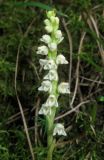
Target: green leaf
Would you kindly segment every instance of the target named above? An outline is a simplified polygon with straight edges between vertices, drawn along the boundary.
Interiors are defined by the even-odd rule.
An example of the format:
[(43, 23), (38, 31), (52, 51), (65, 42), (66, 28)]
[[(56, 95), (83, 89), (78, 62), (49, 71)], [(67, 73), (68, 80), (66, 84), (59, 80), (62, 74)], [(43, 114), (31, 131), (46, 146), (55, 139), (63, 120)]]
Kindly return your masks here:
[[(25, 7), (23, 6), (28, 7), (37, 7), (45, 10), (49, 10), (47, 11), (54, 9), (54, 7), (50, 6), (40, 2), (16, 2), (14, 5), (14, 6), (19, 7)], [(61, 16), (68, 17), (67, 15), (59, 11), (56, 11), (57, 14)]]

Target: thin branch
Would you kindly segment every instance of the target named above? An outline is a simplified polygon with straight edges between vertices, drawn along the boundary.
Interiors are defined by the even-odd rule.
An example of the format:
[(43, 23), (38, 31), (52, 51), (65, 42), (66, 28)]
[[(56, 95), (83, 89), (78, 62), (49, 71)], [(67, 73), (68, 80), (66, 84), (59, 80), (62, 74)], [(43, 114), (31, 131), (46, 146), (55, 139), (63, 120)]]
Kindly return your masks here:
[(72, 113), (77, 111), (83, 104), (86, 104), (90, 102), (90, 100), (85, 100), (87, 101), (84, 101), (79, 104), (74, 108), (59, 116), (54, 119), (57, 120), (58, 120)]
[(79, 79), (79, 72), (80, 60), (80, 56), (79, 56), (82, 49), (83, 43), (84, 37), (85, 39), (86, 32), (83, 32), (81, 38), (79, 47), (78, 52), (78, 60), (76, 70), (76, 80), (74, 92), (73, 97), (70, 104), (70, 107), (73, 108), (73, 104), (75, 99), (78, 87)]
[(94, 79), (87, 78), (83, 76), (78, 76), (88, 81), (101, 84), (102, 85), (104, 85), (104, 82), (100, 81), (92, 80)]
[(72, 37), (70, 32), (67, 27), (67, 25), (64, 18), (63, 17), (62, 21), (64, 28), (67, 34), (69, 45), (69, 53), (70, 57), (69, 62), (69, 88), (71, 88), (71, 82), (72, 68), (72, 58), (73, 50)]

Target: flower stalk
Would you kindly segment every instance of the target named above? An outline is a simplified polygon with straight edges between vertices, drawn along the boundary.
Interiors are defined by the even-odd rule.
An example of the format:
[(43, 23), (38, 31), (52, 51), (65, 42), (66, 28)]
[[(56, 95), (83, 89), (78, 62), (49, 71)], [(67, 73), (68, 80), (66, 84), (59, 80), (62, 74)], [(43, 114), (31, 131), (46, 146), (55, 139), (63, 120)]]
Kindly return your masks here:
[(44, 77), (40, 87), (37, 89), (40, 91), (48, 92), (48, 96), (49, 95), (46, 101), (42, 106), (39, 112), (39, 114), (43, 114), (46, 118), (47, 124), (47, 145), (48, 151), (47, 156), (47, 160), (52, 160), (52, 157), (53, 151), (55, 147), (55, 137), (57, 134), (60, 135), (66, 136), (66, 133), (63, 125), (59, 123), (55, 124), (54, 123), (55, 116), (57, 108), (59, 107), (58, 102), (58, 98), (60, 93), (65, 94), (69, 94), (70, 92), (68, 83), (64, 82), (63, 82), (59, 84), (58, 83), (59, 80), (57, 71), (58, 67), (58, 65), (63, 64), (68, 64), (68, 62), (65, 57), (61, 54), (58, 54), (57, 50), (58, 46), (58, 44), (60, 44), (64, 38), (62, 34), (61, 30), (59, 30), (59, 19), (60, 18), (56, 17), (56, 14), (54, 10), (47, 12), (47, 19), (44, 20), (45, 26), (45, 30), (46, 30), (48, 34), (41, 36), (43, 37), (39, 40), (46, 44), (39, 47), (38, 46), (37, 54), (40, 54), (46, 56), (46, 58), (45, 59), (41, 59), (39, 60), (40, 64), (43, 68), (43, 69), (47, 71), (47, 73)]

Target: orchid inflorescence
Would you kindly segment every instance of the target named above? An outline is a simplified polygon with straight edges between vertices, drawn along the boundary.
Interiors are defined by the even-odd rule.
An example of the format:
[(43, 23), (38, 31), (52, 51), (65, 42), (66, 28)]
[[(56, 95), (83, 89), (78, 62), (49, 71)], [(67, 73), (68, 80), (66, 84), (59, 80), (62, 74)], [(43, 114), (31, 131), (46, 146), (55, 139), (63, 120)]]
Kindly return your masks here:
[[(58, 106), (59, 108), (58, 102), (58, 98), (60, 93), (63, 94), (70, 94), (69, 85), (67, 82), (63, 82), (59, 84), (58, 83), (58, 75), (57, 70), (59, 65), (62, 64), (68, 64), (68, 62), (65, 57), (61, 54), (58, 54), (57, 56), (57, 50), (58, 44), (60, 44), (64, 38), (62, 34), (61, 30), (59, 30), (59, 19), (60, 18), (56, 17), (56, 14), (54, 10), (47, 12), (47, 19), (44, 20), (45, 25), (45, 29), (47, 32), (47, 34), (43, 35), (40, 41), (44, 43), (45, 44), (39, 47), (38, 46), (37, 54), (39, 54), (47, 57), (44, 59), (40, 59), (39, 62), (41, 66), (42, 66), (44, 70), (48, 70), (48, 73), (44, 76), (43, 81), (38, 89), (40, 91), (48, 92), (49, 96), (45, 103), (43, 104), (39, 112), (39, 114), (42, 114), (46, 116), (47, 117), (51, 117), (54, 111), (54, 116), (57, 108)], [(63, 124), (59, 123), (56, 123), (53, 128), (53, 136), (55, 136), (57, 134), (66, 136), (66, 133)]]

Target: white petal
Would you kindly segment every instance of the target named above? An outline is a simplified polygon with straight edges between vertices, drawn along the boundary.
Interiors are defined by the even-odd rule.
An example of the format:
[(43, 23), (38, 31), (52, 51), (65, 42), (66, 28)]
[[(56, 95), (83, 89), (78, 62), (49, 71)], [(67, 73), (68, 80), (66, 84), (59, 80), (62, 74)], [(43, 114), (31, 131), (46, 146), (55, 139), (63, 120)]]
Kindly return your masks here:
[(47, 44), (51, 43), (51, 37), (48, 35), (43, 35), (41, 39), (39, 39)]
[(47, 106), (52, 107), (58, 107), (58, 103), (56, 98), (55, 95), (50, 95), (47, 100), (46, 103)]
[(48, 60), (42, 59), (40, 59), (39, 62), (42, 67), (43, 67), (47, 64)]
[(56, 80), (57, 82), (58, 78), (58, 75), (56, 70), (50, 70), (48, 74), (43, 78), (46, 79), (51, 80), (49, 81)]
[(46, 26), (50, 26), (51, 24), (49, 19), (45, 19), (44, 22)]
[(40, 46), (39, 48), (38, 46), (38, 51), (36, 52), (37, 54), (46, 55), (48, 54), (48, 47), (44, 46)]
[(65, 57), (61, 54), (57, 56), (56, 59), (56, 64), (68, 64), (68, 62)]
[(53, 136), (57, 135), (55, 134), (66, 136), (67, 134), (66, 133), (63, 125), (59, 123), (58, 122), (55, 126), (53, 133)]
[(51, 33), (53, 31), (53, 27), (50, 25), (48, 26), (46, 26), (45, 29), (48, 33)]
[(52, 51), (58, 50), (57, 49), (57, 44), (53, 42), (49, 44), (48, 45), (49, 49)]
[(52, 86), (51, 82), (47, 80), (48, 81), (44, 81), (40, 84), (42, 85), (38, 88), (39, 91), (43, 91), (47, 92), (47, 91), (51, 92), (52, 90)]
[(53, 60), (47, 60), (47, 62), (44, 66), (44, 69), (47, 70), (53, 69), (57, 69), (57, 66)]
[(70, 94), (69, 85), (68, 83), (64, 82), (63, 82), (59, 84), (58, 88), (58, 92), (64, 94)]
[(45, 104), (43, 104), (39, 112), (39, 114), (47, 115), (51, 115), (51, 107), (50, 107)]

